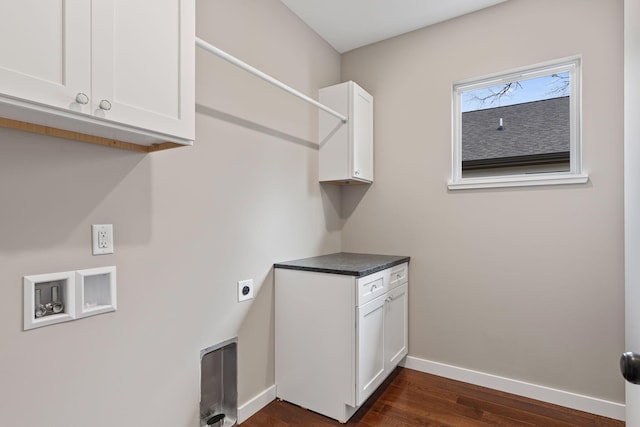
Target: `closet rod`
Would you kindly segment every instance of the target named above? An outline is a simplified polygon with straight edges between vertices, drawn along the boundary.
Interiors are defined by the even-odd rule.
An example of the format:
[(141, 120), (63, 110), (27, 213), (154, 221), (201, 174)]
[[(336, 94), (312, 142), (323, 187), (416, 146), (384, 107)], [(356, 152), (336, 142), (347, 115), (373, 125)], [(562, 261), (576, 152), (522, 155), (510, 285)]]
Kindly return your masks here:
[(220, 49), (197, 37), (195, 39), (196, 46), (223, 59), (240, 68), (258, 77), (315, 106), (340, 119), (344, 124), (348, 121), (347, 117), (324, 105), (304, 94), (296, 90), (267, 74), (236, 58)]

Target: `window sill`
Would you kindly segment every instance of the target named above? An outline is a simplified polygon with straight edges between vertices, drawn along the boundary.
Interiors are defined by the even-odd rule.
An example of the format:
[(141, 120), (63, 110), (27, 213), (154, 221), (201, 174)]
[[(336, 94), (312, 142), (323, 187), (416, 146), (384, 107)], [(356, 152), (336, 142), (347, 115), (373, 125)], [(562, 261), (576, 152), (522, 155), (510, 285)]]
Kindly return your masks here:
[(562, 173), (564, 174), (534, 175), (520, 175), (493, 177), (471, 178), (461, 179), (455, 182), (449, 182), (448, 187), (449, 190), (460, 190), (475, 189), (498, 188), (511, 187), (534, 186), (560, 185), (583, 184), (587, 183), (589, 179), (587, 174), (572, 174)]

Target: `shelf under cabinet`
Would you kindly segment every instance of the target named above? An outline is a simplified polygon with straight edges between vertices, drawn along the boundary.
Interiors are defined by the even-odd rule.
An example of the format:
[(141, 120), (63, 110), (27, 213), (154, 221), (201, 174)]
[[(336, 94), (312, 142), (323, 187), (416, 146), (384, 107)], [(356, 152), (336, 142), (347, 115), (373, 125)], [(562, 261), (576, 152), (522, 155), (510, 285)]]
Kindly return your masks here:
[(8, 128), (38, 134), (69, 139), (76, 141), (147, 153), (168, 149), (194, 145), (193, 141), (124, 125), (97, 117), (63, 110), (15, 99), (5, 98), (0, 98), (0, 127)]

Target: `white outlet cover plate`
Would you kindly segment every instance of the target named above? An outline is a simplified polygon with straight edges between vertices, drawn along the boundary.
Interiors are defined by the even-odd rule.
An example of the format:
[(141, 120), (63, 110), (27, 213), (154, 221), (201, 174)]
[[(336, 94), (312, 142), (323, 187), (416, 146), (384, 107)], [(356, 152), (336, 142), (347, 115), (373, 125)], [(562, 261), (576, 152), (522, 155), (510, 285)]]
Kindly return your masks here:
[[(247, 280), (243, 280), (238, 282), (238, 302), (253, 299), (254, 295), (254, 287), (252, 278)], [(245, 286), (249, 286), (249, 291), (245, 296), (242, 291)]]
[(114, 252), (113, 228), (113, 224), (93, 224), (92, 227), (92, 241), (93, 255), (110, 254)]

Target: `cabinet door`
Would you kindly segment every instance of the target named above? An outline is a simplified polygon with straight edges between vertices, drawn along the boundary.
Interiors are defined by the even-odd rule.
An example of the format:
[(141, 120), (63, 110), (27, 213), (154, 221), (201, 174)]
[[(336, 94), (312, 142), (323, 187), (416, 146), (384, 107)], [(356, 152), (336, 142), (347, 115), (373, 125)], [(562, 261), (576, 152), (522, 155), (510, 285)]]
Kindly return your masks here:
[(90, 107), (75, 102), (76, 94), (83, 93), (90, 97), (90, 17), (91, 3), (86, 0), (22, 0), (0, 2), (0, 14), (2, 21), (0, 28), (0, 95), (27, 100), (46, 105), (88, 113)]
[(352, 106), (350, 131), (352, 132), (351, 141), (353, 145), (352, 150), (353, 160), (352, 158), (353, 178), (373, 181), (373, 97), (356, 84), (352, 84), (352, 88), (353, 92), (351, 98)]
[(383, 381), (385, 376), (384, 373), (385, 364), (384, 353), (384, 323), (385, 297), (384, 295), (358, 308), (358, 323), (357, 328), (358, 332), (357, 361), (357, 377), (356, 400), (357, 405), (361, 405)]
[(321, 111), (319, 115), (319, 143), (320, 147), (319, 164), (319, 178), (321, 182), (372, 182), (374, 177), (373, 168), (373, 97), (354, 82), (350, 81), (321, 89), (319, 93), (319, 101), (336, 111), (349, 116), (346, 126), (334, 117), (325, 112)]
[(385, 369), (387, 374), (396, 367), (408, 351), (408, 285), (404, 284), (386, 294), (385, 300), (384, 317), (385, 321), (384, 326), (384, 347)]
[(170, 135), (193, 139), (195, 130), (195, 42), (195, 0), (156, 0), (152, 2), (145, 0), (94, 0), (92, 12), (93, 37), (92, 42), (92, 69), (93, 73), (92, 108), (95, 115), (110, 120)]
[[(351, 156), (349, 152), (350, 124), (344, 124), (340, 120), (324, 111), (319, 110), (319, 181), (326, 181), (351, 180), (352, 168), (350, 162)], [(319, 92), (319, 101), (327, 106), (344, 115), (349, 116), (350, 95), (349, 82), (322, 88)]]

